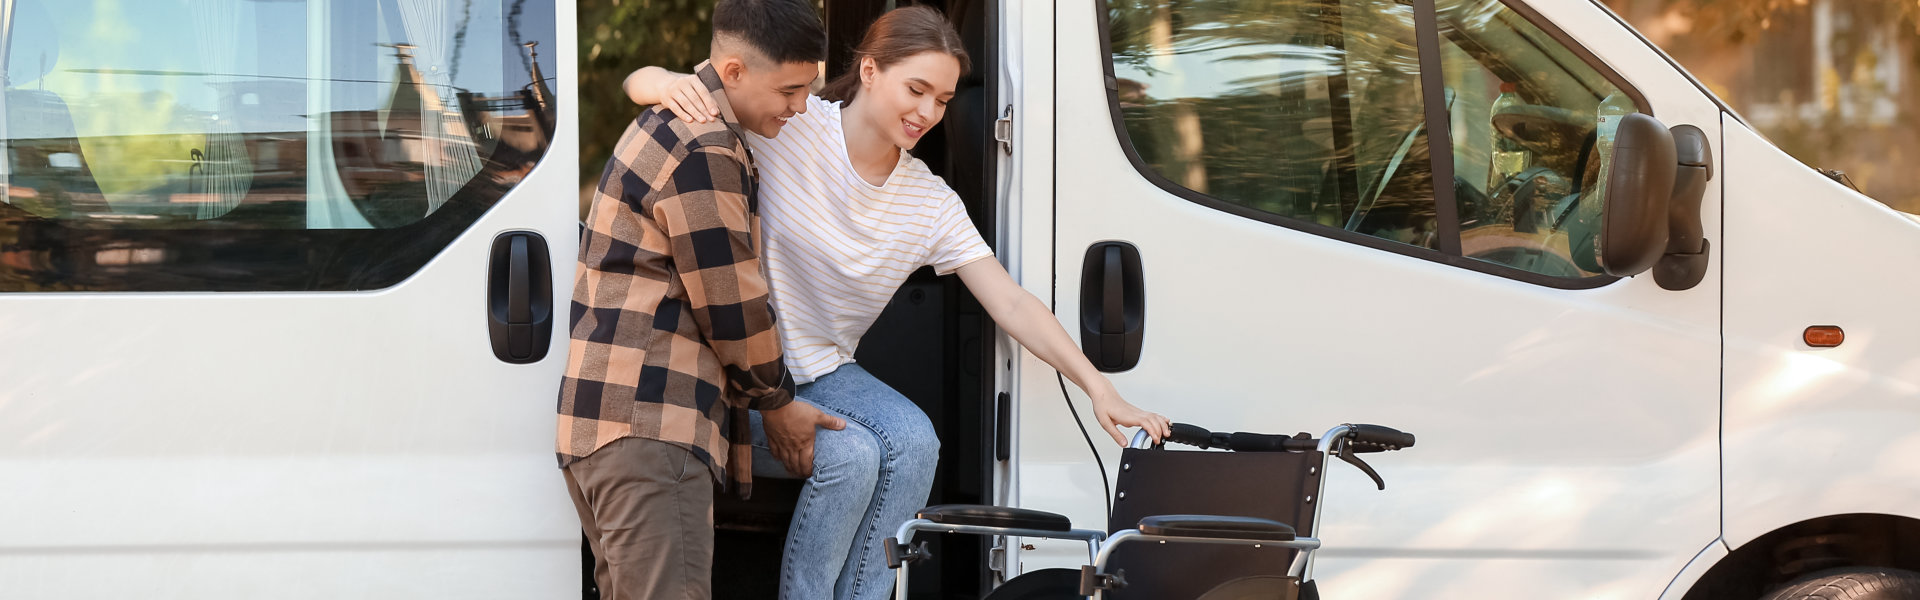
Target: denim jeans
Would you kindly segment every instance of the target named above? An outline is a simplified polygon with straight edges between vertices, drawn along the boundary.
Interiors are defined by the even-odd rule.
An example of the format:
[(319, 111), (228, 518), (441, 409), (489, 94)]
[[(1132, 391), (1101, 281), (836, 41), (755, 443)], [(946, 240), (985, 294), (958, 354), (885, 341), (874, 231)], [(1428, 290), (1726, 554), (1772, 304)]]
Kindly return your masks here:
[[(915, 404), (856, 365), (848, 364), (796, 390), (798, 398), (848, 422), (845, 430), (816, 429), (812, 475), (805, 481), (786, 540), (780, 574), (781, 600), (884, 600), (891, 595), (893, 574), (884, 561), (883, 542), (927, 502), (935, 474), (940, 443), (928, 418)], [(758, 411), (752, 417), (755, 474), (764, 477), (793, 478), (770, 453)]]

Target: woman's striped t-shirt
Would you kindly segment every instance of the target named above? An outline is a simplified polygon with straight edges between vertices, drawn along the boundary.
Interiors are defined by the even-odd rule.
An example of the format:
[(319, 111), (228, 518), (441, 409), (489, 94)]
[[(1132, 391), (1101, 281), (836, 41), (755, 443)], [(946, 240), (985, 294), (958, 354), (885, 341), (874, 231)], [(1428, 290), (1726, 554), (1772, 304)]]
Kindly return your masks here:
[(993, 254), (969, 219), (958, 196), (921, 161), (904, 152), (884, 185), (876, 187), (862, 179), (851, 165), (845, 142), (840, 105), (810, 96), (807, 110), (791, 118), (776, 139), (747, 134), (759, 177), (759, 202), (765, 239), (763, 254), (787, 364), (797, 383), (808, 383), (852, 361), (857, 344), (910, 273), (923, 266), (931, 266), (942, 276)]

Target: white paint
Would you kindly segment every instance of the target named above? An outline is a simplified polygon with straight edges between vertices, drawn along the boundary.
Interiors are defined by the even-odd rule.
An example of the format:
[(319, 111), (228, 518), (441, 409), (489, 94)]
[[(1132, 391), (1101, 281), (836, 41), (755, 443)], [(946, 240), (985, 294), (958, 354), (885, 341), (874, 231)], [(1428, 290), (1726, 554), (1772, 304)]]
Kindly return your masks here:
[[(1734, 176), (1727, 179), (1727, 197), (1742, 210), (1730, 212), (1727, 223), (1726, 382), (1725, 449), (1726, 539), (1734, 548), (1782, 525), (1826, 515), (1863, 512), (1920, 517), (1920, 415), (1920, 314), (1914, 310), (1915, 284), (1899, 267), (1920, 254), (1920, 223), (1802, 166), (1746, 128), (1728, 123), (1723, 150)], [(1805, 327), (1836, 324), (1845, 330), (1845, 342), (1838, 348), (1813, 349), (1801, 340)]]
[[(1057, 175), (1055, 253), (1014, 258), (1035, 271), (1051, 266), (1061, 321), (1077, 323), (1081, 254), (1094, 242), (1121, 238), (1140, 247), (1148, 295), (1144, 351), (1138, 368), (1111, 377), (1130, 401), (1187, 422), (1236, 430), (1317, 432), (1341, 422), (1376, 422), (1419, 434), (1419, 448), (1371, 459), (1389, 482), (1385, 493), (1344, 465), (1331, 470), (1320, 534), (1329, 546), (1315, 563), (1324, 593), (1343, 598), (1505, 597), (1654, 598), (1719, 534), (1719, 255), (1702, 286), (1668, 293), (1644, 275), (1592, 290), (1556, 290), (1372, 249), (1242, 218), (1179, 199), (1136, 174), (1115, 137), (1102, 80), (1097, 10), (1083, 2), (1057, 6), (1057, 147)], [(1043, 364), (1022, 377), (1016, 494), (1018, 506), (1065, 513), (1082, 524), (1102, 520), (1099, 476), (1058, 399), (1058, 385)], [(1720, 111), (1687, 78), (1597, 7), (1554, 2), (1536, 7), (1640, 89), (1666, 125), (1693, 124), (1717, 139)], [(1071, 544), (1046, 544), (1022, 555), (1023, 569), (1074, 566), (1080, 555)], [(1717, 248), (1721, 205), (1714, 185), (1703, 214)], [(1116, 450), (1100, 439), (1111, 476)]]
[[(546, 156), (524, 181), (418, 273), (390, 289), (363, 293), (104, 294), (5, 294), (0, 303), (0, 474), (0, 598), (557, 598), (579, 593), (579, 525), (553, 457), (555, 400), (565, 355), (565, 328), (558, 326), (546, 359), (533, 365), (509, 365), (493, 357), (484, 320), (487, 254), (496, 234), (530, 229), (546, 237), (552, 258), (556, 317), (564, 322), (577, 246), (577, 105), (569, 97), (559, 103), (558, 131)], [(558, 41), (551, 49), (561, 82), (577, 81), (573, 3), (559, 2)]]

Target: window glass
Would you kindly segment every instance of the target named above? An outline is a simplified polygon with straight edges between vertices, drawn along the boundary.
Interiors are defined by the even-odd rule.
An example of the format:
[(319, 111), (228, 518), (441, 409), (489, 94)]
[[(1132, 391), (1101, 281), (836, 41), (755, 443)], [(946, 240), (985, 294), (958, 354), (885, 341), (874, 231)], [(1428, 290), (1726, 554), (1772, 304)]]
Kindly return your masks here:
[(1563, 45), (1496, 0), (1439, 0), (1440, 34), (1452, 134), (1456, 197), (1459, 204), (1461, 247), (1464, 256), (1551, 276), (1575, 278), (1599, 275), (1592, 239), (1598, 232), (1601, 189), (1613, 133), (1621, 115), (1638, 110), (1630, 97)]
[(515, 185), (543, 154), (554, 131), (551, 51), (555, 34), (551, 0), (365, 0), (330, 2), (291, 0), (15, 0), (11, 29), (4, 32), (4, 160), (0, 165), (0, 291), (236, 291), (373, 289), (394, 284), (418, 269)]
[(1428, 248), (1435, 247), (1435, 215), (1412, 8), (1392, 0), (1116, 0), (1109, 3), (1109, 38), (1119, 105), (1127, 137), (1138, 157), (1164, 182), (1244, 208)]

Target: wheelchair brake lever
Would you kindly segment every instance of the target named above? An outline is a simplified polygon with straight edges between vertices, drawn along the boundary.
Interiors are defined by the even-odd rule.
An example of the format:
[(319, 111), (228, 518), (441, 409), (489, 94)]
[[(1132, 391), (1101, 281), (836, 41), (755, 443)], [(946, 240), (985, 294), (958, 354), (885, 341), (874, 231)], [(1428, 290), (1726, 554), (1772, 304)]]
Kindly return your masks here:
[(1343, 448), (1338, 452), (1338, 456), (1341, 460), (1350, 464), (1361, 470), (1373, 480), (1379, 490), (1385, 490), (1384, 480), (1370, 465), (1357, 457), (1356, 453), (1349, 448)]

